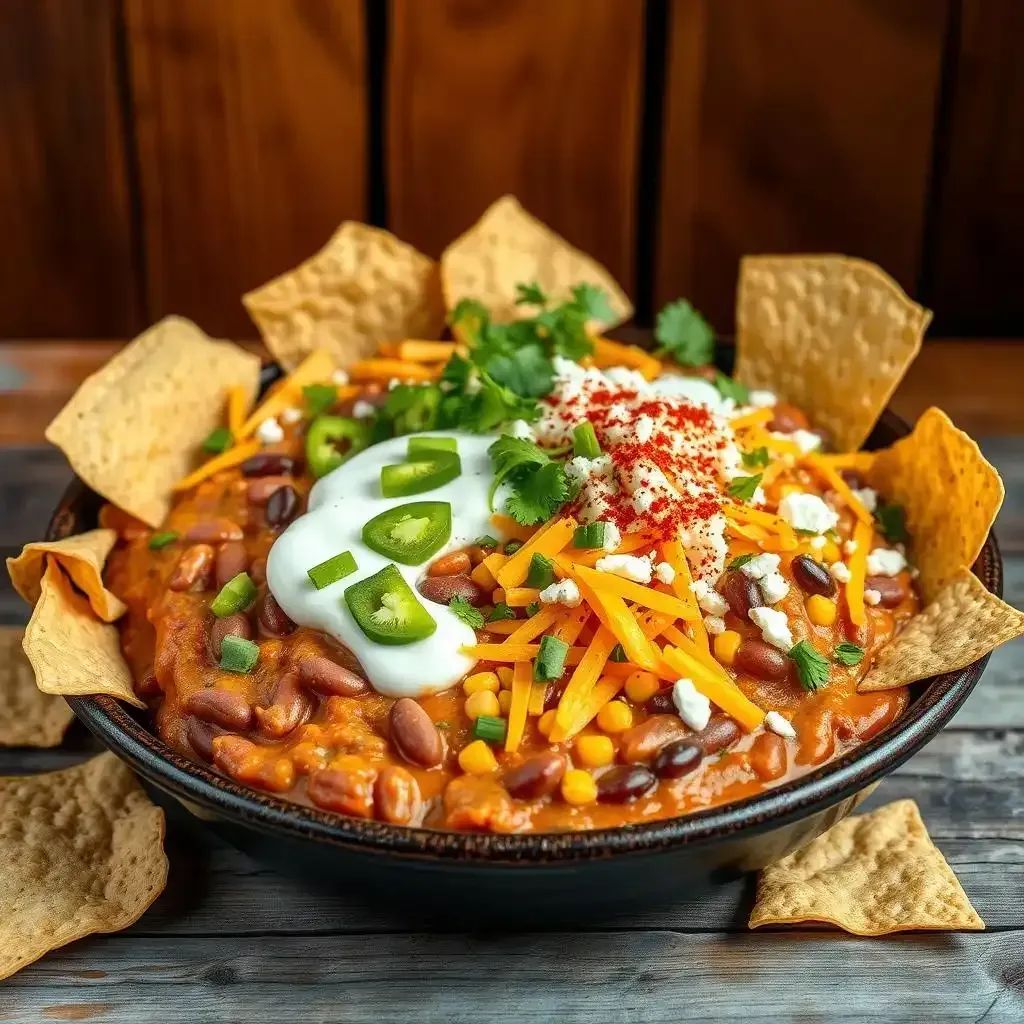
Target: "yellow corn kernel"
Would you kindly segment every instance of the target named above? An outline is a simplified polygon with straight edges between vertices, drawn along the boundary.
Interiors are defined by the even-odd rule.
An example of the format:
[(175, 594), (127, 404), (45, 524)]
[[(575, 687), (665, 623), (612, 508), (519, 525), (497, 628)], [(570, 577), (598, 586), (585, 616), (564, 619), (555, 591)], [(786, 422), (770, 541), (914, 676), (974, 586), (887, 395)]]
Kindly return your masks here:
[(497, 761), (489, 745), (484, 740), (476, 740), (464, 748), (458, 755), (458, 762), (464, 772), (478, 775), (487, 774), (497, 769)]
[(486, 671), (473, 674), (466, 679), (463, 684), (463, 690), (467, 696), (480, 692), (486, 691), (497, 693), (501, 687), (498, 675), (494, 672)]
[(623, 732), (632, 726), (632, 711), (628, 705), (618, 700), (613, 700), (602, 707), (597, 716), (597, 726), (606, 733), (615, 734)]
[(487, 566), (482, 563), (476, 566), (470, 574), (470, 578), (484, 590), (489, 591), (496, 586), (496, 581)]
[(815, 557), (822, 561), (827, 565), (837, 561), (842, 560), (842, 554), (838, 545), (831, 540), (827, 539), (825, 543)]
[(837, 615), (837, 608), (835, 602), (821, 595), (812, 595), (806, 601), (805, 606), (809, 619), (813, 624), (821, 626), (829, 626), (833, 624)]
[(624, 688), (626, 696), (635, 704), (643, 704), (653, 696), (660, 688), (660, 682), (657, 676), (646, 670), (636, 670), (627, 677)]
[(513, 678), (513, 669), (508, 666), (500, 666), (496, 671), (500, 684), (503, 689), (511, 689)]
[(575, 750), (576, 756), (580, 763), (589, 767), (603, 767), (612, 763), (615, 756), (614, 746), (609, 736), (595, 735), (585, 735), (578, 738), (575, 744)]
[(470, 695), (465, 702), (464, 709), (467, 716), (474, 720), (481, 716), (497, 717), (500, 713), (500, 705), (497, 697), (492, 691), (483, 690)]
[(738, 632), (731, 630), (726, 630), (714, 638), (714, 653), (717, 660), (722, 664), (728, 667), (733, 665), (737, 651), (742, 641), (742, 637)]
[(555, 723), (556, 709), (552, 709), (543, 713), (537, 721), (537, 725), (538, 729), (543, 736), (548, 737)]
[(804, 493), (804, 488), (794, 484), (784, 484), (778, 487), (778, 496), (780, 500), (788, 494), (799, 493)]
[(503, 689), (497, 694), (500, 711), (502, 716), (507, 717), (510, 711), (512, 700), (512, 695), (511, 690)]
[(505, 602), (506, 598), (506, 593), (504, 588), (498, 587), (492, 591), (491, 598), (491, 603), (496, 606), (498, 603)]
[(595, 781), (589, 773), (580, 769), (573, 769), (564, 774), (561, 784), (561, 795), (566, 802), (574, 806), (580, 806), (593, 802), (597, 795), (597, 786)]

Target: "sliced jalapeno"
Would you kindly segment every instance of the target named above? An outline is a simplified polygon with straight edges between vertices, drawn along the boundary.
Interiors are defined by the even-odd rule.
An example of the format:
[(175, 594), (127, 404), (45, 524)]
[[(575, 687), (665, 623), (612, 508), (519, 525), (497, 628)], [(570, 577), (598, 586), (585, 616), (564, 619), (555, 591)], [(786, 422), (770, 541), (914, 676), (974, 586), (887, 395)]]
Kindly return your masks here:
[(443, 451), (436, 451), (427, 456), (421, 457), (398, 464), (382, 466), (380, 478), (382, 494), (386, 498), (408, 496), (433, 490), (457, 478), (461, 472), (461, 460), (457, 454)]
[(371, 641), (383, 645), (405, 645), (421, 640), (433, 634), (437, 627), (435, 621), (406, 582), (395, 565), (390, 564), (375, 574), (350, 586), (345, 590), (344, 599), (353, 617), (363, 632)]
[(447, 542), (451, 533), (451, 506), (449, 502), (423, 501), (404, 504), (380, 513), (365, 524), (362, 531), (362, 538), (365, 544), (375, 551), (402, 564), (417, 565), (429, 558)]
[(320, 415), (310, 424), (306, 439), (306, 460), (313, 477), (320, 478), (333, 470), (370, 444), (371, 428), (367, 423), (351, 418), (328, 415)]

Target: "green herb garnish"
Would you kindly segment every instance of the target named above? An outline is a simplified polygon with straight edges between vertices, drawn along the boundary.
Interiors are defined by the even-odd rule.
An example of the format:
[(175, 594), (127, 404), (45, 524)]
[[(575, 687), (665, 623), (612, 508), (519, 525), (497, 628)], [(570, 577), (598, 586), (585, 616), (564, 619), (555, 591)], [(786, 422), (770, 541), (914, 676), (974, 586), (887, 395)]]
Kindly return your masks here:
[(764, 474), (755, 474), (757, 475), (735, 477), (728, 485), (727, 490), (730, 496), (739, 501), (748, 501), (752, 500)]
[(487, 621), (497, 621), (515, 619), (516, 617), (514, 609), (510, 608), (506, 602), (498, 602), (492, 609), (487, 617)]
[(741, 459), (744, 466), (748, 468), (767, 467), (771, 458), (766, 447), (760, 447), (751, 451), (741, 453)]
[(505, 507), (509, 515), (522, 525), (531, 525), (549, 520), (561, 506), (572, 497), (572, 490), (562, 464), (557, 462), (545, 451), (533, 442), (504, 434), (488, 448), (496, 472), (488, 495), (493, 509), (494, 493), (503, 482), (507, 484), (510, 492), (506, 500)]
[(857, 645), (849, 642), (842, 642), (836, 646), (833, 652), (833, 656), (835, 661), (846, 666), (853, 666), (859, 664), (863, 659), (865, 655), (864, 649)]
[(738, 556), (731, 560), (727, 566), (727, 571), (737, 570), (752, 560), (756, 556), (752, 553), (746, 553)]
[(901, 505), (894, 503), (882, 502), (877, 505), (875, 512), (875, 519), (880, 532), (891, 542), (902, 542), (908, 540), (908, 535), (905, 523), (905, 512)]
[(337, 398), (337, 392), (335, 386), (323, 384), (312, 384), (303, 388), (303, 393), (307, 410), (310, 417), (313, 418), (326, 412), (332, 408)]
[(485, 620), (483, 614), (473, 606), (462, 596), (455, 596), (449, 602), (448, 607), (457, 618), (474, 630), (482, 628)]
[(829, 678), (829, 664), (826, 658), (807, 640), (802, 640), (789, 651), (789, 656), (795, 663), (800, 682), (804, 689), (811, 693), (828, 684)]
[(679, 365), (700, 366), (712, 362), (715, 348), (714, 334), (709, 324), (685, 299), (680, 299), (665, 306), (657, 316), (655, 331), (655, 337), (659, 345), (656, 354), (669, 354)]
[(714, 382), (715, 387), (724, 398), (732, 399), (739, 405), (745, 405), (749, 400), (749, 390), (742, 384), (720, 371), (716, 375)]

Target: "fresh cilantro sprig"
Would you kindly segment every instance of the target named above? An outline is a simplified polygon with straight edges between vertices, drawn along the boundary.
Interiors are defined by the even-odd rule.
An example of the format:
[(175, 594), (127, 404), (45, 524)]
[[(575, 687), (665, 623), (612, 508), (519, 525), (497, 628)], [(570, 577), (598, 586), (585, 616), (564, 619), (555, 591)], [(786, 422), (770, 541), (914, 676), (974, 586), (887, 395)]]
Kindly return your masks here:
[(816, 691), (829, 683), (829, 662), (808, 640), (801, 640), (789, 650), (789, 657), (795, 663), (799, 680), (804, 689), (810, 692)]
[(752, 451), (740, 453), (743, 465), (748, 468), (767, 467), (771, 458), (766, 447), (760, 447)]
[(863, 659), (865, 655), (864, 649), (853, 643), (844, 641), (837, 645), (833, 652), (833, 657), (835, 661), (845, 666), (854, 666), (860, 663)]
[(905, 512), (902, 506), (895, 503), (883, 502), (877, 505), (875, 512), (875, 518), (880, 532), (891, 542), (902, 542), (908, 540), (908, 535), (905, 523)]
[(448, 607), (457, 618), (474, 630), (482, 628), (485, 620), (483, 614), (473, 606), (462, 596), (454, 596), (449, 602)]
[(488, 448), (495, 472), (488, 498), (492, 508), (496, 491), (504, 483), (509, 487), (504, 509), (521, 525), (532, 525), (550, 519), (564, 503), (574, 496), (573, 491), (563, 465), (554, 459), (551, 454), (530, 441), (508, 435), (503, 435)]
[(657, 316), (655, 328), (655, 338), (659, 346), (655, 354), (670, 355), (679, 365), (700, 366), (712, 362), (715, 348), (714, 333), (707, 322), (686, 299), (680, 299), (665, 306)]
[(733, 558), (726, 567), (727, 571), (739, 570), (756, 556), (752, 553), (745, 553)]
[(337, 396), (336, 388), (332, 385), (315, 383), (303, 387), (303, 393), (307, 412), (310, 418), (314, 418), (328, 411), (335, 403)]
[(741, 476), (733, 478), (729, 483), (727, 489), (729, 495), (738, 501), (748, 501), (752, 500), (763, 477), (763, 473), (750, 476)]
[(714, 385), (723, 398), (731, 398), (739, 405), (745, 405), (749, 400), (749, 391), (744, 385), (718, 370), (714, 381)]
[(516, 615), (514, 610), (508, 606), (507, 602), (498, 602), (487, 616), (487, 620), (492, 622), (497, 621), (515, 619)]
[(534, 305), (544, 308), (550, 299), (537, 282), (531, 282), (529, 283), (520, 283), (516, 284), (516, 288), (517, 296), (515, 302), (516, 305)]

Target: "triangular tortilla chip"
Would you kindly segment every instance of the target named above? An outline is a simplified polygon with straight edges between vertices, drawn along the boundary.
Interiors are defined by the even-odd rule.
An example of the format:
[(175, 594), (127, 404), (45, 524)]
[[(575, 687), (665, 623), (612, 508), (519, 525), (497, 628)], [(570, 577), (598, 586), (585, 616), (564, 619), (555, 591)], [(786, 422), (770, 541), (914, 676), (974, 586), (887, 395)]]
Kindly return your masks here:
[(33, 671), (22, 649), (23, 629), (10, 627), (0, 627), (0, 746), (51, 747), (59, 745), (73, 716), (70, 708), (62, 698), (42, 693), (36, 686)]
[(749, 920), (751, 929), (767, 925), (827, 922), (856, 935), (873, 936), (912, 930), (984, 930), (984, 925), (945, 859), (931, 841), (914, 801), (901, 799), (869, 814), (849, 817), (795, 852), (766, 868), (759, 877), (756, 902)]
[(605, 327), (613, 326), (632, 318), (634, 306), (607, 269), (568, 242), (526, 211), (512, 195), (506, 195), (490, 206), (477, 223), (447, 247), (441, 257), (441, 275), (446, 307), (450, 310), (462, 299), (475, 299), (487, 307), (494, 322), (506, 322), (537, 313), (535, 308), (516, 306), (516, 284), (536, 282), (557, 303), (571, 299), (571, 286), (584, 283), (598, 286), (607, 293), (615, 316)]
[(285, 369), (292, 369), (317, 348), (326, 350), (341, 368), (376, 353), (380, 341), (439, 337), (445, 323), (437, 263), (385, 230), (346, 220), (322, 249), (304, 263), (243, 296), (242, 300), (273, 356)]
[(932, 313), (910, 300), (895, 282), (873, 263), (838, 255), (797, 255), (793, 256), (747, 256), (741, 262), (736, 316), (737, 328), (736, 379), (751, 388), (767, 389), (805, 411), (814, 426), (825, 428), (839, 451), (859, 450), (919, 350)]

